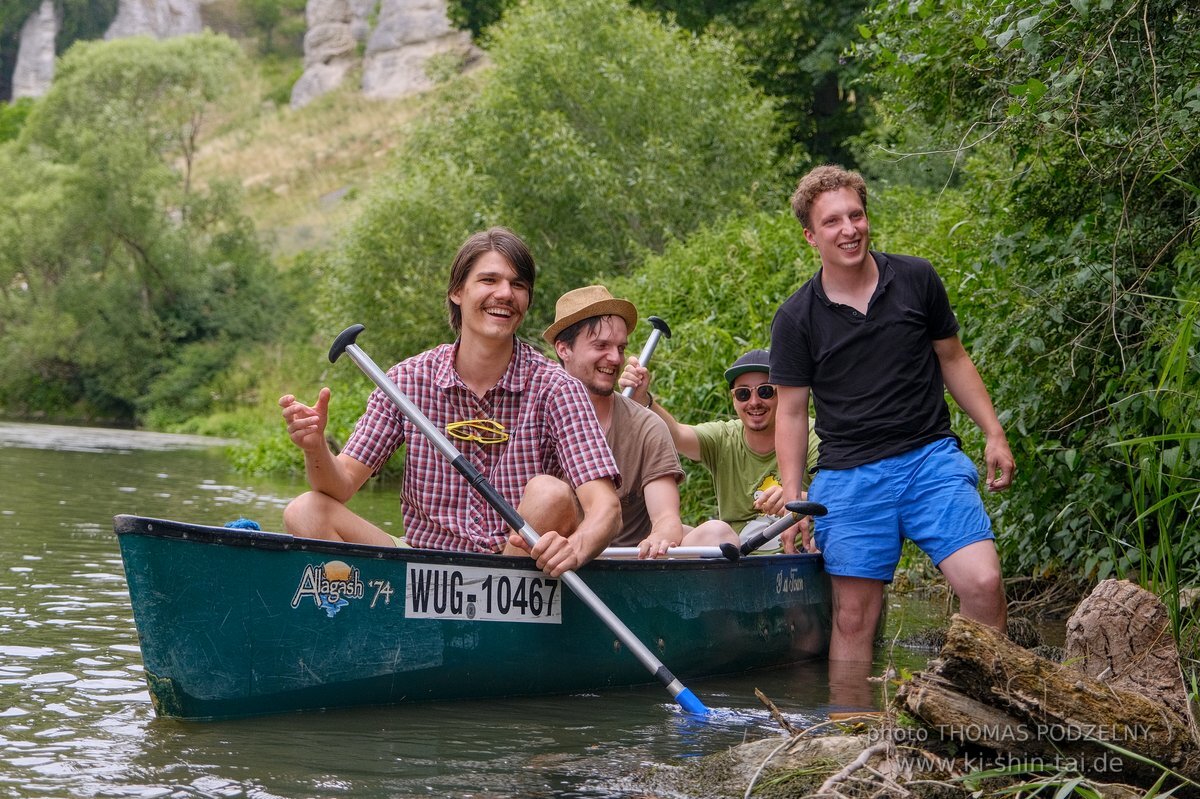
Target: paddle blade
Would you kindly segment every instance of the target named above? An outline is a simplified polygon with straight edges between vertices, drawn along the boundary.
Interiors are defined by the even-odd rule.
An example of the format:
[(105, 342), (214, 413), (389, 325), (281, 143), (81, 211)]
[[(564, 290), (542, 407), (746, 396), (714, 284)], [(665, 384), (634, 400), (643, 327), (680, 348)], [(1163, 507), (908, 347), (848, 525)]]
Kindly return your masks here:
[(676, 701), (684, 711), (692, 715), (699, 716), (708, 716), (713, 713), (692, 693), (690, 689), (684, 688), (675, 697)]

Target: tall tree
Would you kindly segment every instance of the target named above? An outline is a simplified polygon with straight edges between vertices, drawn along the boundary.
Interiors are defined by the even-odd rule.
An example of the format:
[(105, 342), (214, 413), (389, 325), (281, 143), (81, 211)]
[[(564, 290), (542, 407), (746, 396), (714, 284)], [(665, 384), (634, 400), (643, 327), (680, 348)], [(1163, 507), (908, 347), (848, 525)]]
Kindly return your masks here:
[[(548, 322), (556, 295), (601, 275), (622, 272), (676, 238), (762, 198), (772, 156), (772, 108), (751, 85), (727, 46), (712, 38), (691, 36), (617, 0), (537, 0), (513, 9), (493, 31), (493, 70), (483, 73), (477, 99), (451, 98), (446, 112), (418, 130), (334, 259), (330, 316), (376, 322), (392, 352), (413, 352), (447, 336), (444, 313), (432, 300), (443, 296), (447, 269), (456, 247), (468, 232), (491, 223), (507, 224), (530, 243), (540, 266), (538, 300), (527, 322), (531, 333)], [(404, 325), (395, 321), (396, 308), (404, 309)]]
[(225, 366), (233, 342), (262, 335), (270, 310), (279, 304), (266, 273), (266, 260), (228, 188), (197, 188), (189, 178), (197, 134), (212, 104), (233, 91), (241, 57), (239, 46), (226, 38), (207, 34), (159, 41), (140, 39), (78, 43), (63, 59), (52, 90), (33, 109), (17, 141), (0, 149), (0, 170), (15, 176), (0, 201), (4, 215), (18, 221), (0, 259), (6, 287), (0, 386), (8, 412), (76, 413), (130, 421), (154, 409), (183, 415), (210, 399), (201, 387)]
[(630, 0), (636, 5), (669, 15), (691, 31), (705, 31), (733, 42), (742, 61), (749, 66), (754, 84), (778, 102), (784, 140), (790, 143), (792, 151), (784, 167), (794, 173), (812, 162), (832, 161), (853, 166), (855, 157), (848, 140), (862, 132), (869, 118), (870, 80), (858, 61), (845, 55), (859, 38), (858, 29), (867, 1), (829, 2), (802, 0)]

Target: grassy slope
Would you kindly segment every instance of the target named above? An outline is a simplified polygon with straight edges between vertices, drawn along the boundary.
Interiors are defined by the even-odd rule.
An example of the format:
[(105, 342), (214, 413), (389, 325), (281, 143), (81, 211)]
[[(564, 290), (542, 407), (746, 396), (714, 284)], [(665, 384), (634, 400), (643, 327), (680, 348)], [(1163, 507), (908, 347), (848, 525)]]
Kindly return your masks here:
[(352, 215), (354, 204), (350, 202), (388, 162), (388, 156), (403, 139), (404, 123), (420, 113), (427, 97), (414, 97), (388, 101), (364, 99), (352, 83), (297, 110), (254, 102), (255, 108), (226, 120), (201, 141), (195, 168), (197, 181), (227, 180), (244, 188), (244, 209), (280, 258), (325, 245), (338, 225)]

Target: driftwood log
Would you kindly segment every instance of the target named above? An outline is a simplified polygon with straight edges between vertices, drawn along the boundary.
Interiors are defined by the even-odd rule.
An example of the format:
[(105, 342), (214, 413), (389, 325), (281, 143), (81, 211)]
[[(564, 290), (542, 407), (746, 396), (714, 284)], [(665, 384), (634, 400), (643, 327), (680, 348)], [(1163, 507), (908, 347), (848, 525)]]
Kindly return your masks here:
[(1173, 638), (1167, 609), (1156, 595), (1130, 582), (1121, 580), (1107, 580), (1100, 583), (1067, 620), (1065, 660), (1087, 675), (1115, 688), (1129, 690), (1161, 701), (1182, 718), (1189, 719), (1188, 700), (1181, 669), (1179, 651)]
[[(992, 628), (955, 615), (939, 657), (898, 689), (897, 705), (926, 723), (930, 737), (949, 739), (981, 755), (978, 765), (1066, 767), (1100, 781), (1152, 785), (1162, 776), (1162, 769), (1129, 755), (1129, 751), (1156, 762), (1188, 780), (1200, 781), (1200, 751), (1188, 720), (1157, 697), (1152, 698), (1108, 681), (1118, 669), (1104, 675), (1104, 667), (1095, 670), (1106, 679), (1095, 679), (1071, 664), (1049, 661), (1019, 647)], [(1186, 785), (1180, 795), (1198, 795), (1194, 785)], [(1137, 684), (1137, 680), (1124, 680), (1121, 686)], [(1166, 786), (1181, 782), (1173, 776)], [(1079, 608), (1086, 612), (1087, 599)], [(1078, 610), (1075, 618), (1086, 619)]]

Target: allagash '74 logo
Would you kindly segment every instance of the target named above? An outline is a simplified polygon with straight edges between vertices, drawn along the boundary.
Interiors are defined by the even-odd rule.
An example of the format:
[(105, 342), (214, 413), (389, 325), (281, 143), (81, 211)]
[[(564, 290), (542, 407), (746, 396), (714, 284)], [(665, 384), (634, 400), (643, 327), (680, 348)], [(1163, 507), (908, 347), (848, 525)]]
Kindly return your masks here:
[(333, 617), (340, 609), (348, 604), (348, 600), (363, 598), (365, 591), (358, 569), (340, 561), (331, 561), (323, 564), (307, 566), (291, 602), (292, 608), (297, 608), (304, 597), (312, 597), (314, 604), (324, 609), (329, 617)]
[[(328, 616), (332, 618), (352, 600), (362, 599), (365, 594), (364, 583), (360, 576), (359, 569), (339, 560), (306, 566), (291, 603), (293, 609), (298, 608), (305, 597), (311, 597), (314, 605), (325, 610)], [(378, 604), (389, 605), (394, 591), (388, 579), (371, 579), (365, 586), (374, 590), (369, 607), (373, 610)]]

